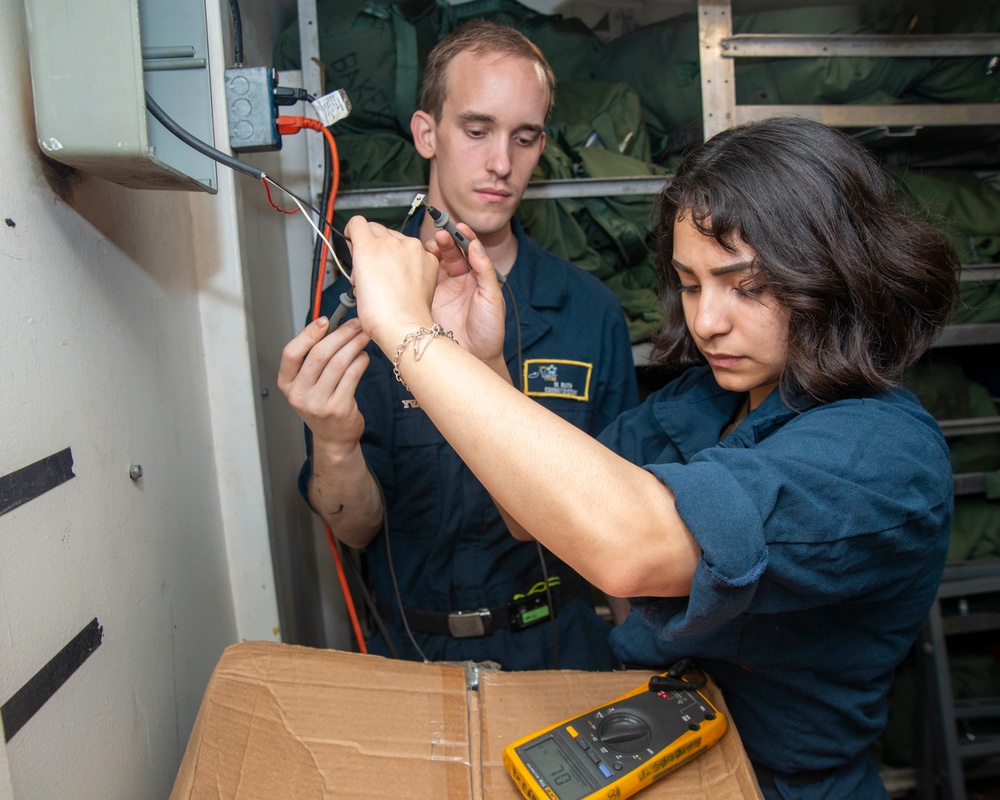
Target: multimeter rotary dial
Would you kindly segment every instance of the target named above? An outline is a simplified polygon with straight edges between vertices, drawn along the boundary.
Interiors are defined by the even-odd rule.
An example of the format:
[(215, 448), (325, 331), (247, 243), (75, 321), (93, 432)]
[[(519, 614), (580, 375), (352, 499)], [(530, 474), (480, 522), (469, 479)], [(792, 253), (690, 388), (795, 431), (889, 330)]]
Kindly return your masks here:
[(626, 713), (616, 713), (607, 717), (600, 723), (597, 733), (599, 740), (610, 749), (622, 753), (635, 753), (647, 747), (650, 743), (652, 736), (650, 729), (644, 721), (635, 715)]

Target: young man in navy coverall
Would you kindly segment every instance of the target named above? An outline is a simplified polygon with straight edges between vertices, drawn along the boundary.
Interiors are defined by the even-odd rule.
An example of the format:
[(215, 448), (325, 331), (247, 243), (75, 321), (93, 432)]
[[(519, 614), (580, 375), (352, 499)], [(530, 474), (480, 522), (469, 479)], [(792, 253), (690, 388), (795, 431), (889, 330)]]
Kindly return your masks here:
[[(401, 657), (412, 659), (495, 661), (508, 670), (553, 668), (608, 669), (615, 665), (606, 640), (610, 626), (593, 611), (590, 586), (547, 551), (544, 572), (536, 545), (513, 539), (489, 495), (393, 374), (392, 363), (363, 335), (354, 315), (327, 337), (327, 322), (346, 283), (325, 291), (321, 318), (286, 347), (278, 384), (307, 426), (309, 457), (300, 476), (300, 486), (311, 505), (342, 543), (364, 551), (377, 607)], [(636, 380), (624, 316), (616, 297), (592, 275), (543, 251), (512, 219), (545, 144), (544, 122), (554, 102), (554, 77), (542, 53), (510, 27), (480, 21), (466, 24), (437, 45), (428, 60), (420, 106), (410, 122), (416, 148), (431, 163), (426, 202), (468, 227), (467, 236), (479, 239), (506, 284), (505, 360), (515, 387), (579, 428), (595, 436), (623, 411), (637, 404)], [(434, 247), (434, 224), (422, 207), (403, 230)], [(556, 618), (532, 619), (533, 604), (542, 604), (547, 574)], [(388, 655), (389, 647), (377, 630), (369, 643), (370, 652)], [(413, 647), (400, 619), (400, 598), (420, 653)], [(441, 323), (458, 310), (438, 307)]]

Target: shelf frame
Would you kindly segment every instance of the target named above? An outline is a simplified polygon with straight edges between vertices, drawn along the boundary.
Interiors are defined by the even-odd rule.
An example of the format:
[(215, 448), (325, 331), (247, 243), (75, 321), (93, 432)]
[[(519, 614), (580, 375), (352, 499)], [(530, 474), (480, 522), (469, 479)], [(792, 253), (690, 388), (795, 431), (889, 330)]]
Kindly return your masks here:
[(733, 125), (780, 116), (799, 116), (840, 128), (869, 127), (979, 126), (1000, 124), (1000, 106), (992, 104), (831, 105), (767, 105), (739, 104), (736, 100), (735, 59), (749, 57), (852, 57), (871, 56), (918, 57), (992, 56), (1000, 53), (1000, 34), (973, 34), (938, 36), (837, 35), (733, 34), (731, 0), (698, 0), (698, 18), (704, 138), (708, 139)]

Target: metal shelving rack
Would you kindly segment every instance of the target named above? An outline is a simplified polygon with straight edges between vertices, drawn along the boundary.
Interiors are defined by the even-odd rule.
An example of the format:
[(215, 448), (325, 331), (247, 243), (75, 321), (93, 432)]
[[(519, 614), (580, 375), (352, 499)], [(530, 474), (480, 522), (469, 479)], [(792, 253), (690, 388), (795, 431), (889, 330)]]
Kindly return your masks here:
[(945, 36), (915, 35), (825, 35), (749, 34), (733, 35), (731, 0), (698, 0), (698, 16), (704, 136), (708, 138), (733, 125), (749, 121), (787, 115), (807, 117), (835, 127), (909, 126), (913, 127), (1000, 124), (1000, 106), (992, 104), (835, 105), (744, 105), (736, 103), (735, 82), (735, 59), (751, 57), (838, 57), (881, 56), (905, 57), (990, 56), (1000, 54), (1000, 34), (972, 34)]
[[(988, 759), (1000, 753), (1000, 735), (959, 737), (959, 724), (976, 720), (1000, 718), (1000, 697), (990, 696), (958, 700), (954, 698), (948, 654), (947, 637), (1000, 630), (1000, 612), (969, 609), (969, 599), (1000, 592), (1000, 559), (951, 563), (945, 569), (935, 602), (920, 638), (924, 661), (925, 686), (927, 699), (922, 729), (924, 756), (919, 767), (918, 796), (923, 800), (942, 798), (965, 800), (967, 793), (965, 781), (969, 775), (964, 763), (973, 759)], [(957, 600), (958, 613), (945, 613), (944, 605)]]

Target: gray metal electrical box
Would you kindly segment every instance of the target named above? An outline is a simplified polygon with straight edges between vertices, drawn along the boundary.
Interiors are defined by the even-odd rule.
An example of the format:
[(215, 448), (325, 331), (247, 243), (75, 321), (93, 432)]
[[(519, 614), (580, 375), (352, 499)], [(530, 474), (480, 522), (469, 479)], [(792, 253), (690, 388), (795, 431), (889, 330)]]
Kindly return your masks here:
[(158, 105), (183, 128), (202, 141), (214, 145), (205, 7), (204, 0), (25, 0), (29, 53), (38, 144), (44, 153), (57, 161), (130, 187), (218, 191), (216, 163), (171, 134), (145, 110), (145, 91), (149, 92)]
[(236, 152), (256, 152), (281, 150), (281, 140), (276, 124), (277, 112), (274, 96), (276, 73), (272, 67), (235, 67), (225, 70), (225, 83), (230, 141), (231, 149)]

